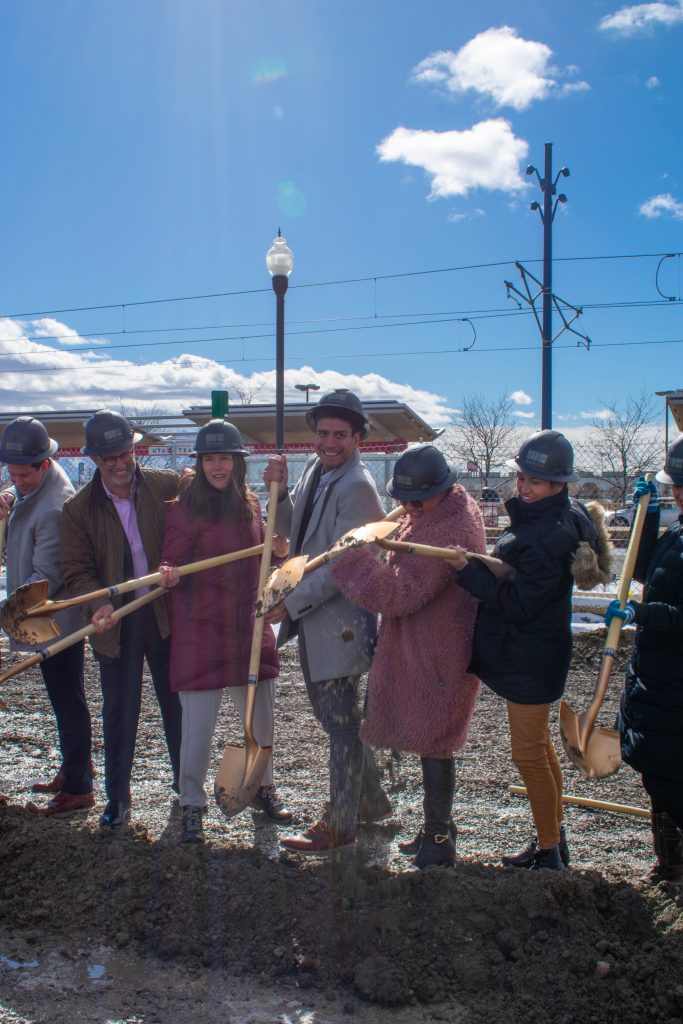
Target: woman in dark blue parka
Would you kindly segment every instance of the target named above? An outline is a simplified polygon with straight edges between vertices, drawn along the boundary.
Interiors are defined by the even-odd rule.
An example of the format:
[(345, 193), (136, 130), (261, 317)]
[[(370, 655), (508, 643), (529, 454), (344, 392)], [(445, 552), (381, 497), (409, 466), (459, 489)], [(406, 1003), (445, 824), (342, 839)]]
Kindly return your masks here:
[[(657, 862), (642, 880), (652, 882), (683, 879), (683, 518), (660, 537), (657, 489), (653, 481), (647, 482), (641, 478), (636, 487), (634, 499), (649, 489), (651, 495), (633, 577), (644, 584), (641, 603), (629, 601), (622, 612), (615, 601), (607, 608), (606, 623), (615, 615), (637, 626), (634, 648), (627, 671), (621, 709), (621, 746), (623, 759), (642, 775), (643, 784), (650, 798), (653, 841)], [(657, 475), (657, 481), (671, 485), (674, 499), (683, 514), (683, 440), (682, 436), (669, 447), (664, 468)]]

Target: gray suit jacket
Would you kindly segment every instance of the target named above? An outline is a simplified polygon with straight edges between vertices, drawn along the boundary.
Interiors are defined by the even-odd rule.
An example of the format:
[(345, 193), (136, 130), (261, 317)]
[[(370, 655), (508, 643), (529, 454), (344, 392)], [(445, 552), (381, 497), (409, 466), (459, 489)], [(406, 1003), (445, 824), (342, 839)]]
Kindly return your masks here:
[[(304, 577), (294, 592), (285, 599), (288, 615), (279, 627), (278, 646), (282, 646), (292, 635), (292, 621), (296, 621), (305, 641), (311, 680), (316, 681), (363, 673), (369, 667), (376, 639), (376, 617), (343, 597), (333, 582), (328, 566), (323, 566)], [(324, 552), (347, 531), (357, 526), (382, 519), (384, 514), (373, 478), (355, 451), (345, 464), (332, 472), (328, 485), (315, 504), (302, 541), (301, 553), (313, 557)], [(296, 539), (319, 458), (314, 456), (309, 459), (297, 484), (277, 505), (275, 524), (275, 532)]]

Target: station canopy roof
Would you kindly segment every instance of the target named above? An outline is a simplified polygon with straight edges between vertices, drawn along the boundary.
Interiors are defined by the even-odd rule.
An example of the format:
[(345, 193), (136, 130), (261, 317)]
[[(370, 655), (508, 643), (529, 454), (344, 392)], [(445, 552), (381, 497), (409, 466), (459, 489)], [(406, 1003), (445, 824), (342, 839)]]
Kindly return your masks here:
[[(440, 434), (406, 404), (392, 400), (364, 401), (364, 407), (371, 424), (370, 434), (362, 444), (363, 450), (400, 451), (408, 444), (419, 441), (433, 441)], [(175, 438), (186, 441), (194, 437), (197, 428), (211, 419), (211, 405), (184, 408), (182, 415), (158, 415), (151, 413), (149, 417), (126, 414), (128, 420), (144, 436), (140, 446), (160, 446)], [(7, 423), (19, 416), (33, 416), (41, 421), (60, 447), (59, 455), (78, 455), (84, 443), (84, 422), (98, 410), (94, 409), (65, 410), (28, 410), (0, 413), (0, 437)], [(270, 404), (231, 405), (226, 418), (240, 430), (245, 445), (256, 452), (274, 451), (275, 437), (275, 404)], [(316, 403), (285, 403), (284, 416), (285, 450), (309, 450), (312, 444), (312, 434), (305, 421), (305, 415)]]
[(683, 431), (683, 389), (676, 390), (656, 392), (657, 395), (665, 398), (667, 408), (671, 413), (677, 426), (679, 431)]

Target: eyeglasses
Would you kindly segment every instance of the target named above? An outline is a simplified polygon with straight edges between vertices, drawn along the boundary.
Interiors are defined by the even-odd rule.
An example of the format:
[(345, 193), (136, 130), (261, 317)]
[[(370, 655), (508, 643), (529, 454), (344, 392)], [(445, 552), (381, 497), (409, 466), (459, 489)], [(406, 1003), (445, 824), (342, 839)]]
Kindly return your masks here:
[(119, 462), (126, 463), (130, 462), (133, 458), (134, 454), (132, 448), (131, 448), (117, 454), (105, 457), (100, 457), (104, 466), (109, 469), (114, 469)]
[(325, 440), (331, 436), (336, 440), (341, 442), (353, 436), (352, 432), (342, 431), (343, 430), (336, 431), (332, 431), (321, 429), (317, 429), (315, 432), (315, 436), (320, 440)]

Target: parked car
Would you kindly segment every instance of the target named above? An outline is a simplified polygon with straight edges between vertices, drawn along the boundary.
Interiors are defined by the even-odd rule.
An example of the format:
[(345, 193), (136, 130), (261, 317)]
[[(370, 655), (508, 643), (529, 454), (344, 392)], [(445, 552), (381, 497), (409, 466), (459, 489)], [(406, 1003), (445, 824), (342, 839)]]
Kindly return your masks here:
[[(666, 528), (676, 523), (680, 514), (679, 508), (671, 497), (660, 497), (660, 526)], [(612, 512), (606, 512), (605, 519), (607, 525), (626, 527), (631, 525), (635, 514), (635, 506), (631, 503), (625, 507)]]

